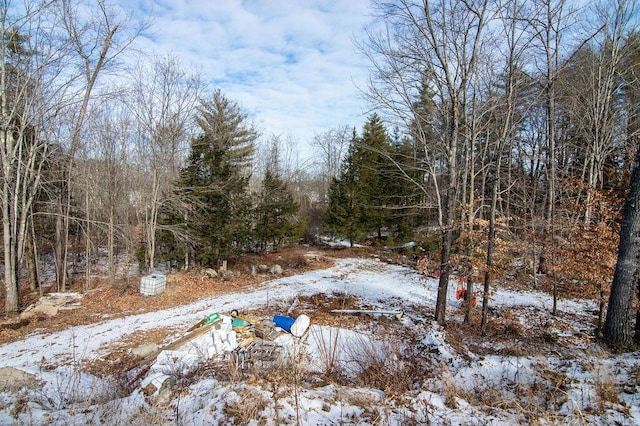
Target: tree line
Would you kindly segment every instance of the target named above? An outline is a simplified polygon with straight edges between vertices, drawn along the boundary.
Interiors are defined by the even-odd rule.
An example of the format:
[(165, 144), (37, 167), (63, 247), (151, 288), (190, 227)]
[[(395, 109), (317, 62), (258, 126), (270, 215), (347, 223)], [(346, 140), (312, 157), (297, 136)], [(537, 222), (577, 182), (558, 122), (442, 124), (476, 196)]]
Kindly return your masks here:
[[(105, 247), (110, 281), (114, 282), (118, 252), (136, 253), (142, 269), (152, 271), (160, 260), (178, 267), (209, 265), (249, 251), (264, 250), (307, 236), (334, 233), (355, 242), (382, 241), (387, 245), (423, 239), (415, 254), (429, 253), (440, 273), (435, 320), (444, 325), (447, 289), (452, 274), (466, 277), (469, 295), (479, 283), (483, 294), (481, 329), (486, 328), (490, 289), (508, 261), (516, 255), (553, 278), (554, 314), (561, 287), (567, 280), (598, 292), (601, 303), (600, 330), (613, 345), (629, 345), (633, 337), (633, 305), (637, 300), (638, 242), (622, 235), (637, 226), (637, 219), (622, 221), (624, 199), (632, 194), (640, 128), (640, 42), (637, 4), (626, 0), (591, 2), (580, 7), (564, 0), (374, 1), (375, 23), (356, 45), (370, 61), (372, 71), (365, 92), (372, 111), (362, 129), (345, 126), (315, 136), (318, 167), (301, 166), (286, 155), (295, 149), (276, 136), (256, 159), (260, 135), (243, 111), (219, 90), (210, 91), (199, 76), (184, 69), (175, 57), (144, 59), (125, 67), (133, 42), (146, 25), (114, 12), (103, 0), (90, 12), (71, 0), (17, 7), (5, 2), (1, 6), (2, 170), (5, 312), (18, 311), (21, 270), (34, 289), (39, 285), (38, 262), (49, 255), (55, 266), (56, 287), (64, 292), (71, 277), (91, 288), (91, 262)], [(633, 217), (633, 202), (627, 201), (624, 217)], [(617, 251), (618, 237), (629, 249)], [(514, 240), (527, 242), (515, 249)], [(639, 320), (634, 338), (640, 339)]]
[[(621, 244), (629, 244), (626, 260), (615, 256), (621, 212), (634, 169), (639, 143), (638, 71), (640, 63), (637, 3), (623, 0), (596, 2), (580, 5), (564, 0), (460, 1), (445, 0), (429, 1), (402, 0), (375, 3), (379, 26), (371, 28), (358, 48), (373, 64), (367, 94), (379, 113), (403, 130), (406, 155), (400, 160), (398, 149), (390, 151), (362, 143), (361, 148), (382, 155), (413, 190), (411, 207), (434, 212), (440, 237), (439, 260), (440, 275), (435, 320), (444, 325), (447, 290), (451, 274), (466, 275), (471, 288), (474, 281), (481, 283), (483, 296), (481, 330), (485, 330), (491, 285), (507, 255), (500, 251), (507, 233), (531, 244), (519, 254), (537, 264), (543, 263), (553, 282), (553, 314), (557, 309), (558, 288), (563, 280), (598, 289), (601, 302), (599, 329), (612, 345), (630, 345), (632, 337), (633, 303), (637, 294), (638, 241), (621, 236)], [(614, 281), (605, 322), (604, 307), (616, 262), (616, 277), (627, 277)], [(632, 217), (635, 204), (627, 202), (626, 217)], [(634, 339), (640, 339), (640, 315)]]
[(296, 216), (300, 205), (289, 188), (277, 137), (261, 154), (270, 160), (260, 165), (260, 174), (252, 175), (259, 133), (239, 106), (218, 90), (210, 91), (199, 75), (184, 68), (176, 57), (147, 57), (132, 49), (135, 39), (147, 28), (147, 24), (133, 19), (101, 0), (94, 4), (67, 0), (56, 2), (4, 2), (0, 5), (2, 122), (0, 153), (2, 162), (3, 266), (3, 293), (6, 313), (20, 310), (20, 282), (28, 281), (31, 291), (39, 290), (43, 264), (54, 264), (55, 290), (64, 291), (80, 282), (87, 291), (95, 278), (93, 266), (103, 255), (107, 260), (108, 281), (115, 283), (120, 253), (135, 255), (143, 271), (154, 271), (159, 260), (177, 267), (208, 266), (243, 252), (278, 248), (288, 239), (297, 240), (306, 223)]

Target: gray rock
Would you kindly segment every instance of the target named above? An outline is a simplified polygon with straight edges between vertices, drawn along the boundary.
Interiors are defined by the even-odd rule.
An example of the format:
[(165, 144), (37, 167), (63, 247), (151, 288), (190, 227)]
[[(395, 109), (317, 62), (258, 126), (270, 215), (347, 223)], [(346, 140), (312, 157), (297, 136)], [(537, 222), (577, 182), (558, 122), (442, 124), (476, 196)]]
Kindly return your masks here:
[(238, 278), (239, 276), (240, 278), (240, 272), (236, 271), (226, 270), (221, 274), (221, 278), (226, 281)]
[(0, 367), (0, 391), (16, 391), (22, 388), (32, 388), (41, 387), (42, 385), (35, 375), (12, 367)]
[(206, 276), (210, 278), (218, 278), (218, 274), (215, 270), (211, 268), (208, 268), (203, 271)]
[(47, 316), (52, 317), (58, 315), (59, 307), (53, 305), (45, 304), (40, 304), (35, 306), (31, 309), (25, 312), (25, 314), (32, 314), (32, 316), (38, 314), (43, 314)]
[(276, 264), (270, 268), (269, 273), (275, 275), (280, 275), (283, 273), (283, 269), (280, 265)]
[(160, 388), (157, 392), (156, 401), (158, 404), (162, 404), (166, 405), (170, 403), (172, 398), (174, 385), (175, 385), (175, 380), (171, 378), (166, 380), (162, 384)]

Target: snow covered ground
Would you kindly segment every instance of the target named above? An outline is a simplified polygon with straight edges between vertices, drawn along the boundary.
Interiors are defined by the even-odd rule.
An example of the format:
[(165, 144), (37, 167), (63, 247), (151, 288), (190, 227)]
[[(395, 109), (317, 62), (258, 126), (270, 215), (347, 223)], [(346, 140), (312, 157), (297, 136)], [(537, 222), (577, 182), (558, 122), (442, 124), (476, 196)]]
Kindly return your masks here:
[[(461, 324), (460, 302), (456, 299), (454, 282), (449, 287), (447, 330), (431, 322), (438, 282), (419, 276), (415, 270), (370, 259), (342, 259), (330, 268), (270, 281), (252, 291), (212, 298), (177, 308), (114, 319), (52, 333), (43, 332), (0, 347), (0, 367), (12, 367), (32, 375), (33, 381), (0, 393), (0, 424), (130, 424), (268, 424), (334, 425), (341, 424), (407, 425), (414, 424), (640, 424), (640, 354), (612, 355), (590, 337), (596, 303), (589, 300), (560, 300), (558, 316), (550, 317), (551, 297), (543, 293), (496, 289), (491, 298), (493, 333), (486, 339)], [(349, 326), (314, 324), (314, 311), (307, 312), (313, 324), (303, 340), (284, 334), (276, 341), (284, 354), (278, 365), (268, 364), (260, 374), (236, 373), (228, 360), (210, 359), (204, 347), (212, 336), (206, 335), (192, 344), (191, 368), (184, 372), (180, 366), (164, 373), (175, 376), (169, 393), (146, 395), (141, 386), (126, 391), (121, 378), (88, 374), (86, 366), (105, 357), (127, 336), (162, 327), (184, 331), (211, 312), (256, 311), (287, 315), (286, 309), (299, 297), (317, 295), (349, 294), (360, 298), (363, 307), (404, 311), (402, 318), (352, 319)], [(176, 363), (183, 354), (162, 355)]]

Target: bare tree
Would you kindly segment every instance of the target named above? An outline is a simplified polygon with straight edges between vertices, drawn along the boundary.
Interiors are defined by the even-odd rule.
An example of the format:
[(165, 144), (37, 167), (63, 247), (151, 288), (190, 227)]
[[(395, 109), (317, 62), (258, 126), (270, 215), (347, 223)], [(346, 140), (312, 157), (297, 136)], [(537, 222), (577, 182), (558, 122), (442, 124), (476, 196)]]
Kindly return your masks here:
[(68, 59), (78, 65), (79, 75), (74, 75), (73, 79), (77, 80), (75, 98), (77, 102), (70, 105), (71, 118), (66, 147), (66, 160), (61, 164), (63, 179), (61, 183), (63, 190), (59, 192), (54, 251), (57, 287), (62, 291), (66, 290), (69, 228), (71, 217), (71, 182), (75, 156), (81, 141), (81, 133), (85, 124), (88, 108), (100, 75), (115, 65), (117, 60), (145, 27), (144, 23), (138, 24), (135, 28), (127, 23), (127, 18), (119, 15), (109, 8), (106, 0), (98, 0), (93, 9), (86, 10), (84, 3), (72, 0), (63, 0), (58, 3), (58, 15), (70, 45)]
[(19, 306), (18, 271), (24, 254), (33, 205), (42, 183), (42, 170), (49, 154), (51, 138), (57, 112), (60, 107), (66, 86), (58, 83), (56, 79), (64, 68), (64, 46), (58, 43), (56, 37), (56, 23), (50, 5), (38, 5), (28, 2), (21, 6), (15, 6), (4, 0), (0, 5), (0, 87), (1, 97), (0, 160), (2, 164), (2, 188), (1, 195), (3, 223), (5, 312), (16, 312)]
[(620, 125), (624, 113), (618, 104), (621, 80), (621, 67), (626, 36), (635, 32), (637, 25), (635, 17), (638, 10), (637, 2), (626, 0), (614, 0), (599, 3), (594, 11), (594, 38), (574, 54), (561, 80), (563, 84), (563, 91), (567, 93), (569, 105), (568, 112), (579, 136), (585, 143), (581, 145), (583, 161), (581, 177), (586, 183), (583, 221), (587, 225), (591, 224), (593, 207), (593, 194), (595, 190), (601, 189), (605, 180), (604, 173), (606, 159), (616, 150), (616, 141), (620, 133)]
[(313, 139), (313, 146), (318, 149), (320, 156), (321, 177), (323, 184), (323, 189), (322, 197), (326, 197), (331, 180), (338, 177), (343, 158), (347, 151), (354, 130), (347, 126), (343, 126), (330, 129), (320, 134), (315, 135)]
[[(116, 258), (118, 247), (127, 242), (128, 226), (127, 213), (130, 203), (132, 145), (129, 137), (134, 133), (131, 119), (119, 100), (115, 99), (98, 106), (92, 107), (87, 117), (88, 136), (91, 149), (87, 150), (85, 173), (83, 177), (94, 185), (87, 183), (85, 198), (93, 200), (85, 205), (87, 209), (84, 220), (85, 227), (88, 231), (90, 225), (94, 225), (98, 235), (106, 235), (106, 245), (109, 283), (114, 285), (116, 276)], [(87, 276), (89, 280), (91, 267), (90, 257), (86, 258)], [(87, 254), (92, 245), (90, 241), (90, 235), (87, 231)], [(73, 193), (81, 194), (78, 187)], [(86, 288), (90, 287), (90, 281), (86, 283)], [(75, 180), (80, 181), (79, 175)]]
[[(499, 10), (501, 26), (500, 36), (503, 40), (504, 51), (503, 56), (504, 64), (499, 74), (503, 80), (499, 84), (504, 88), (498, 99), (488, 102), (490, 109), (491, 122), (496, 123), (496, 127), (487, 133), (495, 137), (491, 162), (490, 166), (489, 183), (491, 197), (489, 207), (489, 221), (487, 233), (486, 265), (483, 281), (483, 294), (481, 330), (484, 334), (488, 321), (488, 310), (496, 241), (496, 218), (498, 211), (498, 198), (504, 192), (501, 187), (502, 169), (506, 150), (513, 146), (516, 138), (516, 128), (518, 124), (517, 107), (520, 99), (522, 57), (529, 45), (529, 41), (520, 30), (518, 23), (522, 13), (522, 2), (518, 0), (512, 0), (505, 3), (503, 8)], [(470, 303), (466, 314), (470, 315)]]
[[(448, 282), (452, 268), (450, 261), (451, 251), (457, 225), (457, 209), (460, 167), (459, 160), (463, 132), (467, 117), (467, 97), (477, 61), (482, 39), (489, 16), (488, 0), (466, 1), (443, 0), (432, 2), (419, 2), (408, 0), (402, 0), (393, 4), (379, 3), (380, 18), (386, 25), (386, 31), (381, 34), (369, 33), (368, 42), (360, 48), (373, 63), (376, 73), (372, 78), (368, 93), (372, 102), (403, 123), (407, 128), (414, 128), (414, 137), (419, 141), (426, 156), (424, 164), (431, 166), (431, 178), (436, 190), (439, 224), (442, 240), (440, 274), (435, 317), (438, 323), (445, 324)], [(416, 109), (416, 102), (426, 87), (431, 91), (436, 110), (434, 114), (426, 116)], [(423, 191), (424, 182), (416, 182)]]
[[(568, 44), (563, 40), (568, 36), (576, 16), (576, 12), (566, 0), (533, 0), (529, 5), (530, 9), (526, 13), (527, 29), (538, 42), (534, 44), (540, 51), (539, 59), (540, 63), (536, 65), (541, 74), (540, 80), (542, 92), (541, 97), (545, 115), (544, 145), (543, 149), (546, 154), (544, 166), (547, 187), (545, 216), (546, 220), (546, 230), (552, 234), (552, 244), (555, 244), (555, 219), (558, 190), (558, 161), (557, 157), (559, 137), (558, 102), (557, 86), (558, 80), (558, 74), (562, 67), (563, 55), (568, 52), (565, 48)], [(556, 315), (558, 298), (557, 283), (554, 272), (553, 285), (553, 302), (552, 313)]]
[(138, 162), (141, 167), (141, 173), (146, 177), (139, 189), (138, 197), (142, 202), (142, 221), (144, 225), (144, 233), (146, 266), (150, 271), (155, 268), (156, 238), (158, 227), (158, 217), (162, 200), (171, 194), (171, 185), (179, 170), (188, 146), (188, 136), (192, 126), (198, 100), (203, 93), (204, 85), (199, 75), (181, 68), (178, 59), (172, 55), (162, 58), (156, 58), (151, 65), (139, 65), (134, 73), (134, 82), (127, 104), (134, 117), (139, 129), (137, 142)]

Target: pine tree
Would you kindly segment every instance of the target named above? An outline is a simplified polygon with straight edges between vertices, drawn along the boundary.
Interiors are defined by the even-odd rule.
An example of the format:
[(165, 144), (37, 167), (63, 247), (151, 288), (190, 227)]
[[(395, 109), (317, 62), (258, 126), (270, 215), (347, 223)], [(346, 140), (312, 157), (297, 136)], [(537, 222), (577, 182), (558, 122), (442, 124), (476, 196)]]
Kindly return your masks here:
[(176, 194), (182, 204), (181, 213), (185, 233), (189, 236), (194, 252), (196, 262), (203, 265), (212, 265), (221, 258), (227, 257), (244, 249), (250, 237), (250, 224), (251, 202), (248, 186), (255, 141), (259, 135), (246, 121), (246, 115), (242, 113), (237, 105), (229, 100), (218, 90), (211, 101), (203, 102), (199, 109), (197, 121), (202, 133), (191, 141), (190, 153), (186, 165), (182, 168), (176, 190)]
[(378, 239), (382, 238), (382, 233), (387, 224), (387, 220), (390, 215), (390, 201), (392, 197), (389, 191), (392, 180), (391, 173), (393, 166), (390, 161), (391, 147), (386, 130), (379, 116), (375, 112), (363, 126), (363, 133), (356, 153), (358, 166), (359, 179), (362, 183), (361, 190), (366, 200), (362, 210), (362, 220), (370, 230), (377, 234)]
[(420, 207), (421, 191), (424, 180), (424, 171), (416, 157), (416, 151), (412, 140), (406, 137), (402, 138), (397, 134), (392, 141), (391, 168), (388, 174), (388, 183), (386, 191), (389, 197), (388, 204), (392, 206), (386, 221), (386, 226), (398, 240), (404, 242), (413, 238), (415, 228), (425, 222)]
[(393, 177), (391, 173), (393, 166), (391, 159), (391, 147), (386, 130), (378, 114), (373, 114), (364, 125), (362, 137), (353, 136), (350, 148), (344, 161), (340, 176), (332, 181), (329, 190), (330, 203), (323, 220), (325, 226), (334, 232), (347, 237), (353, 242), (365, 238), (374, 232), (380, 239), (387, 226), (387, 221), (390, 215), (390, 201), (394, 198), (390, 192)]
[(258, 204), (256, 208), (256, 225), (255, 234), (262, 250), (266, 249), (271, 243), (276, 250), (280, 246), (286, 237), (294, 237), (298, 234), (298, 230), (294, 218), (298, 211), (300, 206), (294, 199), (293, 193), (289, 189), (277, 172), (268, 169), (265, 174), (262, 184), (262, 188), (258, 198)]
[(367, 236), (367, 228), (363, 219), (363, 209), (366, 199), (362, 192), (357, 161), (358, 146), (358, 138), (354, 131), (350, 147), (342, 165), (342, 170), (339, 177), (333, 179), (329, 188), (329, 205), (323, 216), (322, 220), (324, 227), (334, 233), (348, 238), (351, 246), (357, 241)]

